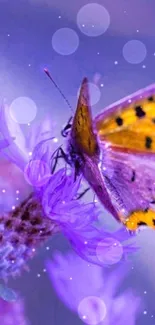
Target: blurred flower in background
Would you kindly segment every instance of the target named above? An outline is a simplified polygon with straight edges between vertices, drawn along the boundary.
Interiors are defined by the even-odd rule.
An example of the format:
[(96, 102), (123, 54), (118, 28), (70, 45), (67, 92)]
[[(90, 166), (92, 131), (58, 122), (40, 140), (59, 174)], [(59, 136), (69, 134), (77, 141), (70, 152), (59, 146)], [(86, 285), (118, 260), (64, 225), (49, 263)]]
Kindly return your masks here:
[(126, 322), (131, 325), (135, 325), (137, 317), (142, 307), (142, 301), (131, 289), (127, 289), (121, 293), (121, 287), (124, 280), (127, 276), (129, 272), (125, 265), (121, 265), (112, 271), (104, 270), (100, 267), (92, 264), (89, 264), (76, 255), (69, 253), (64, 256), (57, 252), (53, 257), (53, 259), (47, 262), (47, 271), (58, 296), (67, 307), (78, 314), (84, 323), (92, 325), (102, 324), (107, 325), (124, 325)]
[(22, 300), (19, 300), (15, 302), (7, 302), (0, 298), (0, 324), (3, 325), (30, 325), (29, 321), (26, 319), (24, 309), (24, 304)]

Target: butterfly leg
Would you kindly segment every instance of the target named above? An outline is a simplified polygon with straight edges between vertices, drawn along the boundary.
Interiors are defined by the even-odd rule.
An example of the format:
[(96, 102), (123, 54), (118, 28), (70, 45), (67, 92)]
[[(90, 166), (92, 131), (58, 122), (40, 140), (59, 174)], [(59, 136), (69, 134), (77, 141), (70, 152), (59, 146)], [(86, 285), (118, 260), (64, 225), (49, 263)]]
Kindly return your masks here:
[(88, 188), (86, 189), (82, 192), (77, 195), (76, 199), (78, 200), (82, 198), (90, 189), (91, 188)]
[(58, 148), (56, 152), (56, 156), (54, 158), (53, 156), (51, 167), (51, 173), (53, 174), (55, 171), (58, 161), (59, 157), (60, 159), (59, 150), (61, 148)]
[(55, 172), (58, 162), (58, 161), (60, 158), (64, 159), (67, 164), (70, 164), (70, 162), (67, 155), (63, 150), (61, 147), (59, 147), (56, 152), (55, 158), (54, 156), (53, 159), (53, 165), (51, 167), (51, 173), (53, 174)]
[(61, 156), (60, 157), (64, 159), (67, 164), (70, 164), (70, 158), (69, 160), (68, 156), (60, 146), (59, 150), (60, 148), (60, 154)]

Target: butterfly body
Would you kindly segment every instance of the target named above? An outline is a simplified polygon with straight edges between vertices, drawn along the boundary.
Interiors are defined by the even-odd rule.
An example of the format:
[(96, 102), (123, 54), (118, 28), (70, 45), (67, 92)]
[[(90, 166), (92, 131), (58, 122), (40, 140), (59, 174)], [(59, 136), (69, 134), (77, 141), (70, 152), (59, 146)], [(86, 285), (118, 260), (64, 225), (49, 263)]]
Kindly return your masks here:
[(155, 213), (154, 209), (155, 199), (155, 104), (155, 84), (143, 90), (114, 104), (106, 109), (92, 121), (91, 109), (89, 103), (89, 92), (87, 79), (84, 79), (81, 88), (76, 111), (69, 136), (68, 145), (68, 154), (71, 158), (72, 164), (78, 169), (78, 173), (81, 172), (92, 188), (105, 208), (118, 220), (124, 223), (128, 229), (135, 230), (140, 226), (145, 224), (154, 228)]

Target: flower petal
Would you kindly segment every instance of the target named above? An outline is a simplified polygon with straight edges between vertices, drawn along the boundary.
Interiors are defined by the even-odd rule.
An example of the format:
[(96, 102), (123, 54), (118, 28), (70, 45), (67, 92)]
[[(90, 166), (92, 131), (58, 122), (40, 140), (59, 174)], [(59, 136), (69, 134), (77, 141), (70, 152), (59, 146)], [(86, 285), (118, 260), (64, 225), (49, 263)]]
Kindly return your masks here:
[[(123, 325), (125, 324), (136, 325), (136, 319), (138, 314), (141, 311), (142, 303), (141, 299), (135, 295), (131, 289), (128, 289), (120, 294), (123, 281), (128, 274), (129, 269), (124, 264), (112, 271), (106, 270), (106, 271), (99, 267), (88, 263), (76, 255), (71, 253), (63, 255), (61, 253), (55, 252), (53, 259), (47, 262), (47, 271), (57, 294), (66, 306), (74, 312), (78, 313), (79, 309), (79, 305), (85, 301), (85, 311), (90, 320), (90, 315), (96, 320), (99, 316), (99, 302), (101, 301), (104, 303), (106, 311), (106, 318), (102, 320), (105, 325)], [(95, 308), (93, 304), (89, 303), (92, 296), (97, 298)]]
[[(93, 263), (97, 265), (104, 266), (110, 265), (118, 262), (123, 259), (129, 257), (131, 252), (135, 252), (138, 248), (136, 246), (129, 244), (125, 244), (120, 241), (120, 249), (118, 244), (116, 245), (116, 249), (112, 249), (111, 245), (113, 245), (117, 239), (117, 232), (106, 232), (102, 229), (98, 229), (92, 225), (77, 229), (69, 228), (64, 226), (63, 231), (66, 236), (70, 241), (73, 248), (81, 257), (89, 262)], [(109, 243), (109, 240), (111, 238), (111, 244), (107, 245), (107, 239)], [(101, 246), (100, 253), (97, 251), (99, 246)], [(106, 253), (106, 258), (103, 257)]]
[[(6, 139), (10, 142), (12, 142), (12, 144), (7, 149), (3, 151), (4, 155), (8, 158), (14, 163), (22, 169), (23, 169), (25, 165), (28, 161), (28, 157), (27, 152), (25, 146), (25, 139), (21, 129), (18, 123), (14, 122), (11, 118), (10, 114), (9, 113), (9, 107), (5, 105), (4, 104), (1, 108), (0, 115), (0, 129), (4, 139)], [(13, 143), (12, 138), (15, 138)]]
[(53, 124), (50, 117), (46, 116), (42, 121), (33, 123), (30, 128), (28, 136), (26, 136), (26, 140), (27, 146), (29, 149), (33, 150), (36, 145), (40, 142), (42, 141), (53, 137), (54, 131)]

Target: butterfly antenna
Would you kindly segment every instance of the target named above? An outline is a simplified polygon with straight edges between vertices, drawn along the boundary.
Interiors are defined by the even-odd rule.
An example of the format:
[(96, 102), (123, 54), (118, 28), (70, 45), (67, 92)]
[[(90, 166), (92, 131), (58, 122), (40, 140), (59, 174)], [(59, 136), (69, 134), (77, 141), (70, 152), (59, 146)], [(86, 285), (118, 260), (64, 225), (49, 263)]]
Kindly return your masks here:
[(49, 78), (57, 89), (67, 104), (68, 106), (71, 110), (72, 112), (73, 110), (71, 104), (69, 102), (66, 97), (57, 84), (51, 76), (48, 70), (46, 69), (48, 68), (44, 68), (44, 71)]

